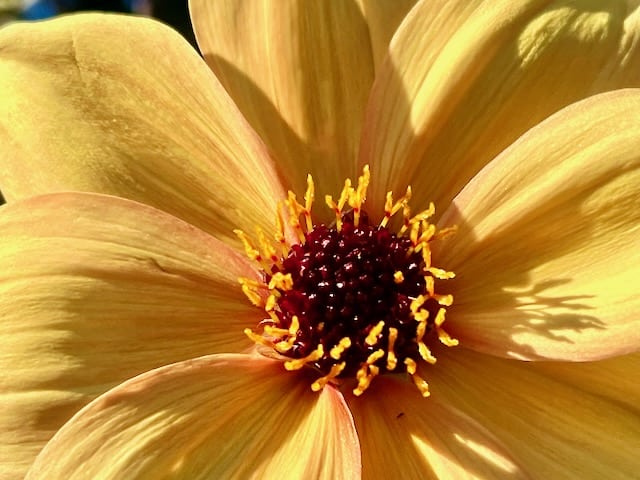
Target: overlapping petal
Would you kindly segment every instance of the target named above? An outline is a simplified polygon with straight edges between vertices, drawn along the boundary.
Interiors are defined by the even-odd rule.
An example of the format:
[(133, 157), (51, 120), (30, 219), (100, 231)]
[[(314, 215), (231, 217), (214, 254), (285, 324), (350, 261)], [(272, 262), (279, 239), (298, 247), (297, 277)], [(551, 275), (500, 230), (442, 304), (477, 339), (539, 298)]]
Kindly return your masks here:
[(357, 1), (324, 2), (289, 0), (255, 1), (221, 1), (191, 0), (190, 9), (198, 42), (206, 60), (245, 115), (273, 152), (288, 186), (297, 192), (304, 192), (306, 173), (311, 173), (323, 193), (338, 193), (346, 177), (356, 176), (355, 164), (365, 106), (374, 77), (374, 51), (379, 59), (395, 27), (412, 2), (408, 1), (387, 2), (383, 5)]
[(534, 363), (495, 358), (462, 348), (440, 352), (437, 367), (424, 370), (431, 380), (432, 397), (441, 399), (454, 409), (472, 417), (504, 444), (508, 445), (510, 454), (533, 479), (590, 479), (610, 478), (629, 480), (637, 478), (638, 465), (637, 442), (640, 437), (640, 399), (639, 378), (640, 358), (637, 354), (591, 363)]
[(623, 87), (640, 86), (640, 9), (636, 1), (509, 0), (433, 1), (420, 2), (406, 18), (392, 41), (390, 57), (377, 78), (368, 107), (363, 136), (361, 162), (372, 166), (371, 210), (381, 211), (386, 190), (403, 191), (409, 178), (414, 188), (414, 200), (420, 208), (433, 200), (442, 210), (480, 169), (527, 130), (561, 108), (593, 94)]
[(356, 0), (360, 7), (368, 27), (375, 70), (377, 72), (381, 67), (389, 51), (389, 44), (394, 34), (401, 22), (410, 10), (415, 4), (417, 0), (396, 0), (390, 1), (368, 0)]
[(449, 331), (467, 346), (493, 354), (533, 359), (593, 360), (637, 351), (640, 344), (640, 302), (637, 279), (640, 274), (640, 211), (637, 207), (640, 184), (640, 90), (630, 89), (598, 95), (566, 108), (527, 133), (473, 179), (457, 197), (442, 219), (442, 224), (458, 224), (459, 230), (437, 253), (438, 261), (458, 274), (453, 287), (456, 300), (448, 321)]
[(353, 421), (341, 395), (330, 387), (317, 394), (310, 391), (307, 381), (292, 373), (283, 375), (281, 363), (257, 356), (237, 355), (216, 355), (183, 362), (144, 374), (110, 391), (88, 406), (63, 427), (38, 458), (27, 479), (67, 478), (182, 478), (191, 480), (217, 478), (239, 479), (258, 478), (312, 478), (332, 480), (358, 478), (360, 473), (360, 452)]
[(477, 479), (513, 479), (530, 478), (511, 456), (508, 445), (497, 438), (488, 429), (458, 406), (449, 404), (439, 391), (426, 401), (409, 380), (383, 376), (376, 379), (371, 388), (360, 398), (346, 397), (352, 410), (362, 446), (364, 478)]
[(264, 146), (248, 125), (215, 77), (193, 49), (173, 30), (150, 19), (102, 14), (72, 15), (34, 24), (17, 24), (3, 29), (0, 35), (0, 157), (0, 187), (8, 201), (47, 192), (73, 190), (113, 194), (155, 206), (222, 238), (236, 242), (232, 228), (252, 229), (254, 225), (271, 226), (276, 200), (284, 195)]
[(124, 199), (94, 194), (57, 193), (5, 205), (0, 210), (0, 335), (2, 342), (0, 353), (0, 404), (0, 447), (3, 478), (22, 478), (24, 471), (44, 444), (67, 419), (92, 398), (126, 379), (156, 367), (210, 353), (239, 351), (251, 345), (241, 332), (245, 327), (254, 325), (259, 318), (237, 287), (237, 276), (254, 274), (242, 256), (207, 234), (161, 211)]

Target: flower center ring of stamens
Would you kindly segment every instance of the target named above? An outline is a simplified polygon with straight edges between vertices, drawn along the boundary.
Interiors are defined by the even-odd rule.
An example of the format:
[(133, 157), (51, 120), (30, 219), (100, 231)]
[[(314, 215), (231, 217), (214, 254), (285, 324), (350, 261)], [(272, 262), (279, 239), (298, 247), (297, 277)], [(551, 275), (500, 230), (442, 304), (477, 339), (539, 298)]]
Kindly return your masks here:
[[(256, 244), (241, 230), (234, 231), (243, 242), (247, 256), (260, 266), (263, 282), (241, 278), (242, 290), (253, 304), (263, 309), (269, 317), (260, 323), (261, 333), (246, 328), (245, 334), (256, 343), (271, 348), (287, 359), (284, 364), (286, 370), (296, 370), (306, 366), (314, 367), (321, 375), (310, 387), (318, 392), (328, 383), (353, 378), (357, 383), (352, 393), (361, 395), (377, 375), (405, 370), (422, 395), (429, 396), (428, 383), (416, 373), (419, 360), (432, 364), (437, 362), (426, 343), (434, 334), (445, 345), (454, 346), (458, 344), (442, 327), (447, 307), (453, 303), (453, 296), (435, 293), (435, 281), (453, 278), (454, 273), (432, 266), (430, 242), (453, 232), (453, 228), (439, 230), (427, 220), (435, 213), (434, 205), (413, 216), (409, 206), (411, 188), (399, 199), (394, 201), (392, 192), (387, 193), (384, 216), (378, 225), (372, 224), (363, 208), (370, 177), (368, 165), (355, 186), (347, 179), (337, 202), (327, 194), (326, 202), (336, 215), (335, 225), (313, 224), (311, 213), (315, 190), (311, 175), (307, 179), (308, 186), (302, 206), (291, 191), (284, 202), (289, 212), (289, 222), (298, 236), (298, 243), (290, 244), (285, 240), (283, 206), (279, 206), (276, 223), (275, 244), (258, 228)], [(402, 216), (402, 225), (395, 234), (388, 227), (390, 219), (399, 212)]]

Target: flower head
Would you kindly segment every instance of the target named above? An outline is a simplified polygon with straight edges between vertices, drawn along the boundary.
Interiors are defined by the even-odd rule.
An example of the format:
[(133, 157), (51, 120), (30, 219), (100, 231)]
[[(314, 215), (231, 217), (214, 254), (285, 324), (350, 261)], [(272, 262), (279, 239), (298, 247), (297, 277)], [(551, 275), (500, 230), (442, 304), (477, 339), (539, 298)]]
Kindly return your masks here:
[(1, 380), (0, 474), (11, 478), (197, 478), (633, 478), (638, 468), (638, 322), (640, 123), (638, 8), (635, 2), (433, 1), (411, 2), (257, 2), (190, 2), (203, 60), (170, 29), (146, 18), (93, 14), (7, 27), (0, 32), (1, 184), (8, 203), (0, 208), (0, 350)]

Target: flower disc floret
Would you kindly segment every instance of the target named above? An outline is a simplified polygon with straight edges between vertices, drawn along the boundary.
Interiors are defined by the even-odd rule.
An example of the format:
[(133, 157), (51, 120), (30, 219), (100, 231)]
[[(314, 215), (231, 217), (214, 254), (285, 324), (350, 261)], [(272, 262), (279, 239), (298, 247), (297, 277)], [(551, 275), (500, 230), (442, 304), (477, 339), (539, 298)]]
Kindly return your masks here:
[[(434, 293), (435, 280), (453, 278), (453, 273), (431, 266), (430, 241), (449, 232), (439, 231), (427, 221), (434, 212), (434, 206), (412, 217), (409, 206), (411, 188), (395, 203), (391, 192), (387, 194), (384, 216), (380, 224), (374, 224), (363, 209), (369, 180), (369, 170), (366, 166), (356, 188), (347, 180), (337, 203), (328, 195), (325, 202), (335, 213), (336, 219), (333, 225), (315, 224), (310, 217), (314, 197), (314, 183), (309, 175), (304, 205), (297, 202), (295, 195), (290, 192), (286, 201), (290, 224), (297, 233), (299, 242), (291, 245), (284, 240), (283, 215), (279, 212), (275, 240), (282, 250), (281, 255), (262, 232), (258, 230), (259, 248), (241, 231), (235, 231), (243, 241), (247, 255), (261, 265), (262, 283), (241, 278), (243, 290), (254, 304), (264, 309), (268, 316), (260, 325), (262, 333), (247, 329), (245, 333), (256, 343), (270, 347), (284, 358), (286, 370), (297, 370), (307, 365), (322, 374), (311, 386), (316, 392), (330, 382), (337, 383), (350, 378), (356, 380), (354, 395), (362, 395), (376, 375), (406, 370), (424, 397), (429, 395), (428, 385), (416, 372), (418, 360), (433, 364), (436, 360), (426, 343), (434, 332), (443, 344), (450, 346), (458, 344), (442, 328), (447, 307), (452, 304), (453, 296)], [(397, 233), (388, 227), (391, 217), (401, 211), (403, 222)]]

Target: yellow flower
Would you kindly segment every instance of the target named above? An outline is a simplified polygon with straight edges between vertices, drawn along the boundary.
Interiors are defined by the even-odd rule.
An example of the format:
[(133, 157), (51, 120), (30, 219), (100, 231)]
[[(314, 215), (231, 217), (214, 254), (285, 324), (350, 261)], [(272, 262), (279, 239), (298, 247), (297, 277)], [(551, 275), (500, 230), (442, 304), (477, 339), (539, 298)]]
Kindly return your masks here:
[[(175, 32), (149, 19), (95, 14), (6, 27), (0, 35), (0, 188), (9, 203), (0, 209), (0, 478), (33, 478), (359, 478), (421, 478), (636, 478), (640, 435), (639, 329), (640, 215), (640, 89), (640, 57), (640, 12), (636, 1), (423, 1), (409, 11), (412, 2), (193, 1), (190, 6), (205, 63)], [(319, 195), (339, 195), (346, 177), (355, 180), (366, 164), (372, 169), (365, 210), (378, 222), (383, 217), (387, 190), (401, 196), (410, 183), (414, 212), (437, 205), (436, 226), (457, 225), (457, 234), (431, 244), (434, 264), (457, 274), (441, 285), (456, 301), (447, 311), (446, 330), (461, 343), (452, 349), (430, 342), (438, 364), (418, 366), (432, 393), (424, 400), (404, 374), (379, 374), (360, 397), (331, 381), (317, 393), (309, 388), (319, 377), (305, 369), (286, 372), (280, 360), (257, 353), (244, 333), (266, 317), (244, 297), (237, 278), (261, 279), (233, 231), (272, 231), (274, 214), (288, 189), (303, 195), (310, 172)], [(313, 211), (314, 222), (331, 222), (331, 209)]]

